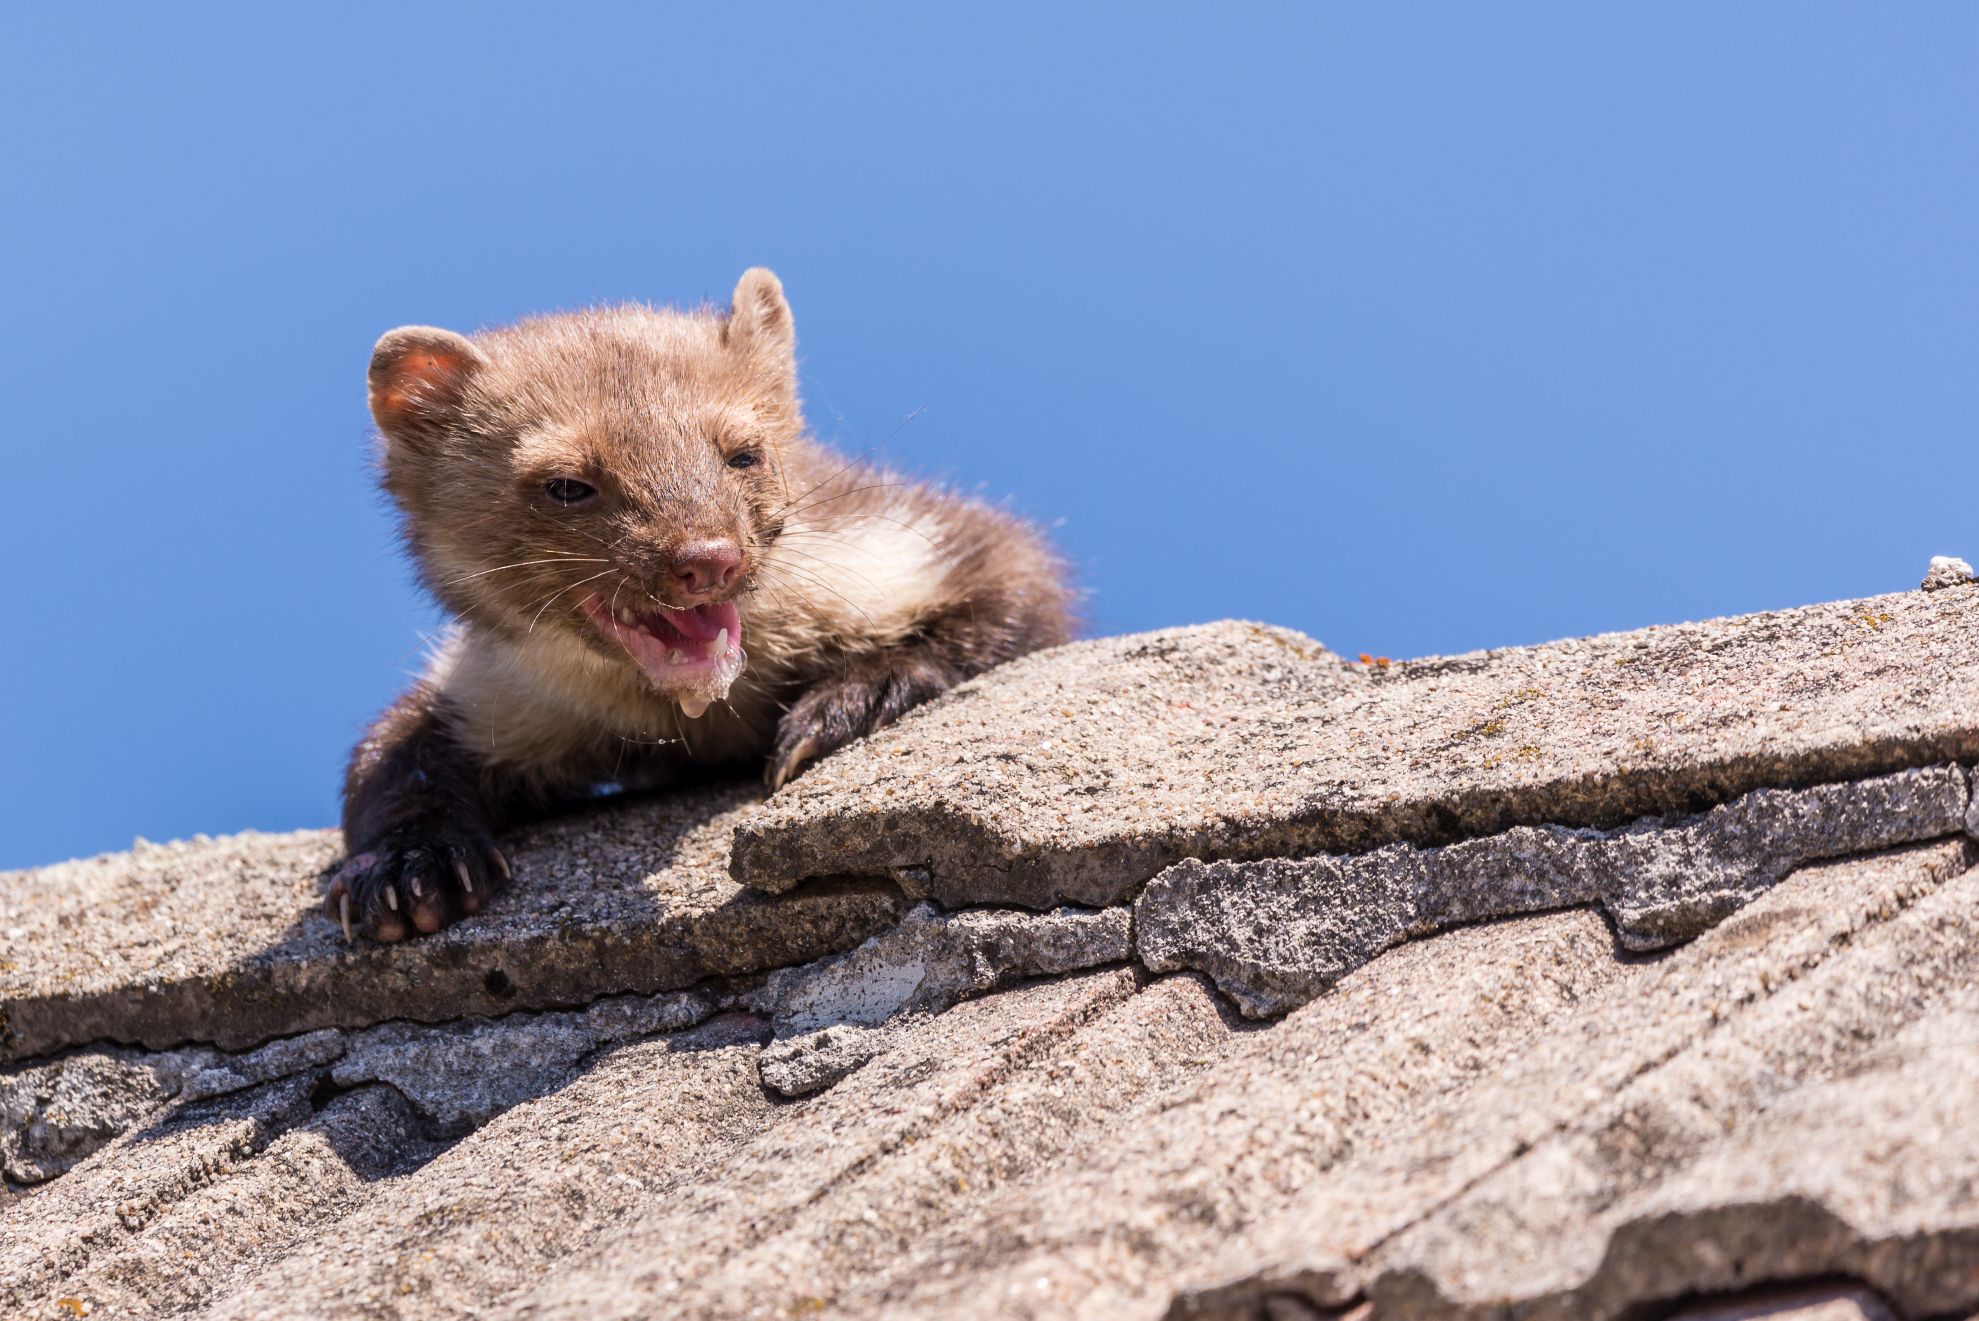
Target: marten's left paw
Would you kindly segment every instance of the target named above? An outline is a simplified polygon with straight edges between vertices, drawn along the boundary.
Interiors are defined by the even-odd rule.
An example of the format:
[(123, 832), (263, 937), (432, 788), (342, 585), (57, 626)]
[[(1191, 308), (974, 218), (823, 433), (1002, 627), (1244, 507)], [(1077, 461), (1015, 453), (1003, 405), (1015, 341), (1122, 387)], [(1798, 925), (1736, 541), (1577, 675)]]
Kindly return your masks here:
[(818, 682), (790, 707), (780, 721), (774, 749), (765, 772), (765, 781), (774, 792), (811, 762), (894, 721), (908, 709), (943, 692), (957, 680), (948, 668), (923, 655), (885, 653), (853, 661), (844, 672)]

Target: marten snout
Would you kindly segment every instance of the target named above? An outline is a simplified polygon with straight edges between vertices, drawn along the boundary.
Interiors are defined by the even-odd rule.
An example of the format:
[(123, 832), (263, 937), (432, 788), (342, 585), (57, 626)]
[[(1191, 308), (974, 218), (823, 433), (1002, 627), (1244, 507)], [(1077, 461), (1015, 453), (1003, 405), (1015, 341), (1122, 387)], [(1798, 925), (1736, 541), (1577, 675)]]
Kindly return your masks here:
[(740, 546), (732, 538), (687, 542), (674, 549), (665, 572), (666, 595), (677, 599), (681, 605), (690, 605), (721, 598), (733, 590), (743, 575), (745, 564)]

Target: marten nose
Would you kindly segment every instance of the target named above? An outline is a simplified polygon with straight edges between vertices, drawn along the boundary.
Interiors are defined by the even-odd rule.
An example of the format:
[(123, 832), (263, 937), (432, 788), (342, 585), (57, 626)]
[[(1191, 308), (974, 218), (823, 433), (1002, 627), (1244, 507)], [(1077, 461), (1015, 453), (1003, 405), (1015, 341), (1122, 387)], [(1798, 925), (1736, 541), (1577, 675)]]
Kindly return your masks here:
[(672, 585), (683, 595), (691, 597), (713, 597), (731, 588), (741, 575), (743, 563), (740, 547), (733, 541), (717, 540), (692, 543), (682, 546), (674, 553), (669, 571)]

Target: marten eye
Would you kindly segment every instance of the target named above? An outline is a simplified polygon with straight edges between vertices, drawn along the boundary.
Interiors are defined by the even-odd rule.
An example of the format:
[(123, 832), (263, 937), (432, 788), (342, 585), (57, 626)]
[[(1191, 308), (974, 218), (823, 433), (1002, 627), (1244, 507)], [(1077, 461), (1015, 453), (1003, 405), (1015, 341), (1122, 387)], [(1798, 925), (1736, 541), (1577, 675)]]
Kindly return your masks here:
[(728, 467), (739, 469), (746, 469), (756, 466), (762, 461), (761, 456), (758, 452), (751, 450), (744, 450), (730, 456), (727, 460)]
[(562, 504), (576, 504), (586, 501), (596, 494), (596, 488), (584, 482), (571, 478), (557, 478), (547, 483), (544, 489), (551, 498)]

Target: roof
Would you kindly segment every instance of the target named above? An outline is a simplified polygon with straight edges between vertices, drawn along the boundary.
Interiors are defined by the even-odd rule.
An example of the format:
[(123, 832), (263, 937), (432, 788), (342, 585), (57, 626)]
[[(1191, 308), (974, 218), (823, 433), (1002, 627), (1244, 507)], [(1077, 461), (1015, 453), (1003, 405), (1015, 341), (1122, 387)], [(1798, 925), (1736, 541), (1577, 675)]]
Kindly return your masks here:
[(488, 910), (428, 940), (348, 947), (314, 901), (333, 832), (198, 839), (0, 877), (0, 1314), (495, 1315), (1224, 1317), (1663, 1316), (1762, 1286), (1828, 1290), (1825, 1306), (1926, 1317), (1979, 1309), (1979, 1141), (1964, 1113), (1979, 1077), (1979, 913), (1966, 766), (1979, 758), (1979, 591), (1964, 586), (1451, 658), (1352, 664), (1296, 633), (1239, 622), (1073, 644), (990, 673), (832, 758), (768, 801), (738, 786), (610, 806), (532, 827), (511, 842), (516, 881)]

